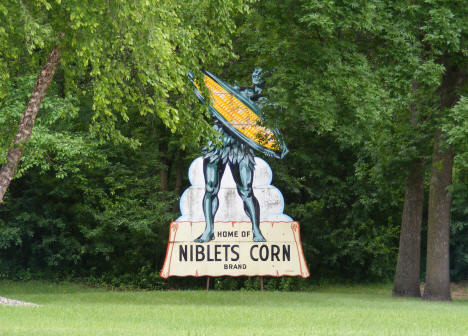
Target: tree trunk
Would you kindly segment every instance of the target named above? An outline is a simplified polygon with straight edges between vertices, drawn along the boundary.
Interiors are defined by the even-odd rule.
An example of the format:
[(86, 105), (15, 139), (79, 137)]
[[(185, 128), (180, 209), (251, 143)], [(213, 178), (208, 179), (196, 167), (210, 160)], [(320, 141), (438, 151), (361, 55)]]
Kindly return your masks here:
[(452, 178), (453, 158), (454, 154), (452, 150), (440, 148), (443, 135), (441, 131), (438, 131), (435, 138), (431, 175), (429, 201), (427, 249), (426, 281), (424, 290), (423, 299), (428, 300), (437, 300), (444, 301), (451, 300), (450, 287), (449, 264), (449, 242), (450, 218), (451, 196), (448, 189), (452, 182)]
[[(428, 300), (451, 300), (450, 287), (449, 260), (449, 246), (451, 198), (448, 188), (452, 183), (452, 173), (454, 156), (454, 152), (444, 141), (445, 134), (439, 128), (435, 135), (432, 162), (429, 200), (428, 217), (427, 255), (426, 274), (426, 281), (424, 290), (423, 299)], [(457, 92), (457, 88), (463, 86), (466, 79), (466, 73), (465, 69), (460, 69), (457, 65), (452, 63), (447, 59), (441, 59), (446, 69), (440, 90), (440, 95), (441, 99), (440, 108), (441, 115), (449, 108), (453, 107), (459, 99)]]
[(159, 170), (160, 180), (160, 190), (163, 191), (167, 191), (169, 187), (168, 175), (168, 166), (166, 156), (167, 156), (168, 148), (168, 144), (164, 142), (161, 142), (159, 146), (160, 158), (161, 166)]
[(167, 168), (161, 168), (160, 171), (160, 185), (161, 191), (167, 191), (168, 189), (168, 172)]
[(52, 80), (59, 63), (61, 54), (58, 45), (50, 53), (46, 62), (39, 75), (34, 88), (28, 105), (22, 116), (14, 142), (13, 147), (9, 149), (6, 160), (6, 163), (0, 168), (0, 205), (3, 201), (4, 196), (13, 177), (16, 172), (19, 162), (23, 153), (25, 144), (30, 138), (37, 114), (43, 99)]
[(421, 227), (424, 198), (424, 174), (425, 168), (424, 159), (417, 159), (411, 166), (412, 171), (407, 180), (404, 205), (403, 209), (401, 227), (399, 248), (397, 266), (394, 281), (394, 285), (392, 293), (393, 296), (420, 297), (421, 296), (419, 284), (420, 268)]
[[(420, 262), (421, 228), (424, 199), (424, 185), (425, 163), (423, 158), (417, 158), (411, 163), (410, 174), (406, 182), (405, 198), (402, 216), (398, 257), (392, 294), (394, 296), (417, 297), (421, 296), (419, 284), (420, 268)], [(410, 108), (410, 122), (413, 128), (417, 128), (419, 121), (419, 112), (416, 102), (412, 102)], [(412, 84), (413, 95), (417, 92), (419, 84), (414, 80)]]

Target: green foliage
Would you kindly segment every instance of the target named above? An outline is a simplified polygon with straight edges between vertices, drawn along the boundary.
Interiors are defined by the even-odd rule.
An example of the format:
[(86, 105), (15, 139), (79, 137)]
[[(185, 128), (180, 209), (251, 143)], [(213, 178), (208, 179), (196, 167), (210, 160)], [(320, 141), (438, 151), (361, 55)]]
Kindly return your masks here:
[[(42, 173), (36, 169), (30, 170), (27, 178), (18, 180), (6, 205), (1, 210), (1, 273), (16, 277), (22, 269), (28, 269), (37, 276), (42, 274), (48, 278), (52, 273), (59, 277), (72, 276), (101, 278), (115, 286), (125, 283), (137, 286), (149, 286), (150, 281), (154, 286), (155, 272), (164, 256), (164, 245), (167, 239), (167, 226), (175, 215), (172, 211), (174, 200), (170, 193), (159, 193), (159, 177), (151, 173), (154, 169), (154, 162), (147, 153), (133, 153), (127, 149), (108, 154), (109, 162), (103, 167), (90, 169), (82, 168), (78, 177), (74, 175), (58, 178), (52, 173)], [(145, 280), (149, 276), (152, 280)], [(158, 154), (153, 152), (153, 157)], [(21, 202), (15, 201), (21, 198)]]
[(400, 211), (399, 202), (392, 197), (401, 197), (401, 189), (397, 186), (389, 186), (393, 192), (388, 194), (387, 186), (378, 185), (368, 174), (359, 176), (355, 174), (356, 157), (352, 147), (342, 148), (330, 137), (304, 136), (304, 132), (289, 136), (288, 143), (293, 144), (291, 154), (282, 162), (271, 162), (275, 177), (275, 183), (283, 192), (286, 202), (285, 212), (301, 223), (301, 237), (312, 278), (321, 281), (336, 279), (356, 281), (368, 281), (391, 278), (396, 260)]
[[(191, 84), (186, 80), (188, 71), (195, 71), (199, 74), (201, 68), (221, 65), (233, 56), (230, 47), (230, 35), (235, 28), (233, 17), (248, 10), (247, 4), (243, 1), (158, 1), (95, 1), (91, 4), (87, 1), (66, 0), (62, 1), (8, 1), (0, 6), (0, 20), (4, 23), (0, 32), (0, 69), (4, 80), (30, 69), (35, 73), (39, 70), (36, 64), (43, 64), (45, 55), (58, 43), (62, 54), (61, 67), (63, 71), (65, 92), (78, 98), (85, 94), (90, 101), (91, 134), (103, 141), (112, 140), (117, 143), (124, 142), (134, 145), (138, 143), (122, 135), (119, 125), (128, 121), (130, 111), (139, 111), (140, 115), (156, 114), (171, 131), (186, 131), (191, 139), (197, 141), (210, 132), (209, 124), (205, 122), (206, 112), (191, 94)], [(2, 86), (2, 96), (9, 97), (8, 91)], [(81, 85), (81, 81), (86, 81), (86, 86)]]
[[(399, 230), (400, 206), (403, 195), (401, 169), (395, 162), (408, 160), (408, 155), (381, 157), (384, 147), (380, 142), (393, 140), (403, 147), (405, 141), (386, 134), (389, 121), (394, 122), (394, 113), (408, 107), (407, 97), (400, 95), (411, 84), (411, 79), (404, 77), (396, 83), (388, 83), (393, 77), (387, 75), (397, 67), (388, 62), (389, 56), (382, 52), (377, 55), (378, 39), (389, 22), (384, 11), (385, 4), (378, 1), (354, 3), (341, 3), (317, 1), (307, 2), (291, 0), (279, 4), (273, 1), (259, 2), (250, 17), (243, 23), (235, 50), (245, 59), (245, 63), (235, 65), (226, 72), (236, 77), (257, 65), (266, 71), (266, 95), (271, 103), (264, 110), (269, 121), (283, 129), (291, 153), (281, 162), (271, 162), (275, 176), (275, 183), (285, 195), (287, 213), (301, 222), (301, 232), (305, 253), (314, 279), (323, 280), (333, 278), (360, 280), (391, 279), (395, 265)], [(379, 170), (390, 167), (394, 169), (383, 177)], [(388, 90), (391, 84), (396, 87), (393, 91)]]
[(451, 192), (452, 192), (452, 214), (451, 231), (450, 254), (450, 264), (451, 270), (450, 274), (453, 281), (462, 281), (466, 280), (468, 272), (468, 206), (467, 202), (468, 196), (468, 177), (466, 168), (461, 169), (457, 169), (455, 174), (454, 181)]
[(426, 159), (429, 167), (434, 131), (442, 128), (447, 134), (447, 141), (457, 152), (459, 164), (466, 161), (465, 102), (462, 98), (454, 108), (441, 111), (440, 90), (444, 74), (453, 67), (466, 68), (467, 27), (461, 23), (468, 17), (468, 10), (459, 2), (442, 2), (430, 1), (412, 4), (402, 1), (384, 2), (379, 0), (347, 2), (289, 0), (280, 4), (274, 1), (261, 1), (245, 21), (237, 39), (236, 51), (247, 60), (244, 64), (236, 64), (227, 72), (236, 77), (259, 65), (266, 73), (266, 93), (271, 104), (264, 110), (271, 122), (284, 129), (291, 153), (281, 164), (273, 163), (278, 185), (285, 194), (287, 212), (302, 223), (304, 246), (311, 269), (325, 277), (328, 271), (356, 279), (391, 278), (395, 264), (405, 180), (415, 158)]
[[(177, 217), (177, 199), (186, 183), (187, 166), (200, 152), (200, 146), (212, 133), (206, 107), (197, 102), (186, 74), (190, 69), (200, 81), (202, 69), (207, 69), (236, 84), (248, 87), (252, 68), (260, 66), (265, 70), (267, 105), (263, 110), (268, 123), (280, 128), (291, 151), (284, 160), (269, 160), (275, 176), (274, 183), (285, 195), (286, 212), (301, 223), (301, 235), (312, 280), (264, 278), (266, 290), (299, 290), (314, 282), (391, 280), (395, 267), (405, 180), (414, 158), (424, 158), (429, 167), (434, 133), (438, 128), (446, 133), (446, 143), (457, 152), (453, 188), (452, 275), (455, 280), (465, 279), (468, 273), (466, 244), (468, 153), (467, 143), (468, 107), (466, 87), (459, 87), (460, 99), (453, 108), (440, 110), (440, 86), (449, 66), (466, 67), (468, 38), (468, 8), (463, 1), (386, 2), (381, 0), (344, 2), (291, 0), (283, 1), (157, 0), (145, 1), (18, 1), (8, 0), (0, 4), (0, 160), (2, 164), (40, 68), (51, 49), (58, 43), (63, 55), (57, 75), (43, 103), (15, 181), (0, 212), (0, 277), (26, 279), (39, 277), (56, 278), (86, 278), (90, 284), (138, 288), (172, 288), (203, 287), (202, 280), (184, 279), (161, 280), (158, 273), (164, 259), (169, 221)], [(214, 279), (215, 289), (258, 289), (258, 278)]]
[[(258, 291), (260, 288), (260, 278), (258, 277), (237, 278), (231, 277), (225, 277), (221, 278), (212, 278), (214, 282), (214, 290), (228, 290), (230, 291), (235, 290)], [(264, 285), (264, 290), (269, 291), (291, 291), (304, 290), (308, 288), (307, 280), (301, 278), (285, 277), (278, 278), (274, 277), (263, 277)]]
[[(78, 176), (82, 167), (92, 168), (101, 164), (105, 161), (105, 156), (97, 150), (98, 144), (76, 120), (80, 114), (77, 100), (71, 96), (64, 97), (60, 95), (60, 88), (58, 84), (54, 84), (49, 90), (49, 94), (42, 103), (41, 113), (37, 119), (32, 137), (26, 145), (25, 154), (22, 159), (20, 169), (15, 177), (19, 177), (30, 168), (37, 167), (43, 172), (54, 170), (57, 177), (62, 178), (70, 174)], [(16, 127), (27, 104), (35, 79), (33, 75), (26, 75), (9, 82), (7, 98), (0, 103), (0, 129), (3, 141), (0, 145), (0, 164), (3, 163), (16, 131)]]

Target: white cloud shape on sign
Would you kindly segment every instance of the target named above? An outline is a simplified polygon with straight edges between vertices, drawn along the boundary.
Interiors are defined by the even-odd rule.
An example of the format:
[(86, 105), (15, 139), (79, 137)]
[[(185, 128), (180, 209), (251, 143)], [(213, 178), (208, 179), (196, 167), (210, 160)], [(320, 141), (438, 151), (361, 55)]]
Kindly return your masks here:
[[(272, 177), (272, 171), (268, 164), (261, 158), (255, 156), (255, 167), (253, 183), (254, 194), (258, 200), (260, 205), (260, 221), (292, 221), (292, 218), (283, 213), (284, 207), (284, 199), (279, 189), (271, 185)], [(199, 157), (192, 162), (188, 173), (191, 186), (183, 192), (180, 202), (180, 207), (181, 215), (176, 221), (205, 221), (202, 206), (202, 202), (205, 190), (205, 183), (203, 173), (203, 158)], [(215, 221), (250, 221), (245, 213), (243, 207), (243, 203), (237, 191), (229, 166), (227, 164), (222, 180), (220, 190), (218, 194), (219, 202), (219, 207), (215, 217)]]

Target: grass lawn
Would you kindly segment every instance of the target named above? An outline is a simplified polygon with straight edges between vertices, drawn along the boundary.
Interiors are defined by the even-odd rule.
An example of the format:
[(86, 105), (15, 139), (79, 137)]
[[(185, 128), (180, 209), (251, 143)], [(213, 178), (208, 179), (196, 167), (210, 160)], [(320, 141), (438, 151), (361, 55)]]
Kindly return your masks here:
[(0, 335), (294, 335), (412, 335), (468, 335), (468, 298), (457, 298), (451, 303), (424, 302), (414, 299), (401, 299), (391, 298), (391, 285), (346, 287), (335, 286), (310, 292), (263, 292), (239, 291), (235, 292), (203, 291), (160, 291), (118, 292), (87, 288), (73, 284), (55, 284), (39, 282), (18, 283), (5, 281), (0, 283), (0, 296), (37, 303), (40, 307), (10, 306), (0, 306)]

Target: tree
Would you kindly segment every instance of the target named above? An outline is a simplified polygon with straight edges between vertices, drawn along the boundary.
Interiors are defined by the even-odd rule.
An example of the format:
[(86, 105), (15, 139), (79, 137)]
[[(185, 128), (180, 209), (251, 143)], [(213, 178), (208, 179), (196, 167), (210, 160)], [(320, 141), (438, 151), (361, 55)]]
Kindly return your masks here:
[[(33, 70), (46, 54), (51, 54), (40, 75), (7, 157), (6, 163), (2, 166), (0, 184), (0, 203), (15, 172), (25, 144), (31, 134), (37, 112), (59, 62), (65, 78), (65, 95), (73, 93), (79, 96), (88, 94), (92, 102), (90, 133), (104, 141), (125, 142), (135, 146), (135, 142), (121, 134), (118, 124), (129, 120), (128, 108), (137, 108), (142, 115), (154, 113), (173, 131), (184, 129), (196, 142), (211, 131), (205, 120), (206, 109), (195, 107), (195, 114), (189, 106), (195, 101), (186, 77), (189, 69), (200, 75), (201, 67), (222, 65), (232, 55), (229, 37), (235, 26), (233, 19), (235, 15), (248, 9), (243, 0), (226, 2), (212, 0), (198, 1), (104, 1), (90, 3), (73, 0), (55, 1), (8, 1), (0, 3), (0, 20), (5, 23), (0, 30), (0, 41), (2, 45), (0, 52), (0, 68), (5, 71), (2, 75), (5, 80), (22, 72), (25, 68)], [(79, 82), (84, 80), (89, 83), (89, 92), (82, 92)]]
[[(269, 99), (275, 104), (269, 105), (270, 117), (280, 120), (289, 129), (302, 128), (304, 133), (311, 130), (312, 136), (319, 134), (330, 134), (343, 146), (356, 145), (353, 151), (359, 155), (361, 163), (355, 173), (372, 177), (377, 187), (387, 188), (393, 183), (400, 183), (400, 190), (406, 189), (400, 232), (400, 250), (395, 277), (394, 295), (419, 296), (421, 223), (424, 198), (425, 164), (431, 154), (428, 149), (434, 142), (433, 164), (429, 202), (429, 227), (428, 250), (442, 253), (438, 258), (448, 262), (448, 229), (450, 206), (448, 190), (453, 161), (443, 131), (445, 114), (453, 113), (452, 107), (458, 98), (440, 103), (442, 91), (449, 91), (451, 97), (462, 88), (461, 75), (456, 78), (448, 74), (454, 65), (443, 60), (447, 57), (461, 70), (466, 62), (466, 33), (463, 23), (468, 13), (461, 2), (443, 2), (427, 1), (423, 3), (368, 1), (356, 3), (341, 3), (317, 1), (289, 1), (280, 5), (269, 1), (261, 3), (243, 32), (252, 45), (244, 47), (248, 55), (271, 74), (267, 82)], [(432, 285), (429, 280), (425, 297), (444, 298), (430, 293)], [(434, 267), (428, 267), (428, 280), (435, 274)], [(437, 234), (431, 233), (437, 221)], [(448, 266), (444, 264), (443, 273), (448, 274)], [(435, 257), (428, 254), (428, 264)], [(357, 150), (359, 144), (364, 145), (364, 150)], [(443, 244), (434, 249), (433, 244)]]
[[(449, 189), (452, 184), (452, 175), (455, 151), (446, 141), (447, 135), (440, 127), (435, 131), (430, 185), (429, 202), (428, 234), (426, 280), (423, 298), (427, 300), (451, 300), (450, 288), (449, 257), (450, 233), (451, 197)], [(458, 90), (464, 87), (467, 75), (466, 70), (467, 62), (453, 63), (449, 61), (443, 63), (446, 69), (440, 89), (440, 113), (449, 113), (459, 100)], [(464, 17), (468, 17), (468, 11)]]
[[(176, 153), (181, 144), (180, 134), (172, 134), (156, 115), (141, 116), (138, 110), (129, 109), (129, 122), (118, 127), (124, 136), (139, 142), (140, 146), (135, 150), (125, 144), (101, 143), (89, 134), (88, 101), (60, 97), (62, 76), (59, 71), (45, 98), (31, 138), (26, 147), (17, 177), (9, 191), (9, 197), (0, 209), (0, 275), (15, 279), (24, 279), (28, 277), (55, 277), (70, 276), (89, 277), (117, 285), (121, 284), (152, 288), (163, 285), (158, 276), (164, 257), (168, 225), (178, 214), (171, 210), (179, 194), (171, 191), (177, 187)], [(23, 111), (35, 79), (33, 75), (13, 79), (8, 87), (8, 101), (0, 112), (0, 132), (7, 131), (11, 121), (16, 121)], [(162, 192), (157, 172), (162, 157), (167, 157), (170, 191)], [(160, 142), (170, 142), (169, 151), (163, 154), (157, 150)], [(200, 149), (195, 145), (184, 150), (190, 155)], [(190, 156), (184, 160), (185, 167), (191, 160)]]
[[(411, 80), (411, 87), (407, 84), (403, 87), (407, 89), (406, 99), (404, 90), (398, 90), (398, 96), (409, 103), (407, 117), (402, 119), (396, 117), (389, 125), (395, 137), (399, 132), (399, 137), (408, 141), (409, 146), (398, 146), (407, 149), (415, 148), (406, 157), (409, 173), (407, 180), (400, 239), (400, 247), (393, 291), (393, 295), (412, 296), (420, 296), (419, 283), (420, 241), (426, 158), (432, 157), (432, 162), (428, 208), (428, 226), (426, 282), (423, 298), (430, 300), (450, 300), (449, 253), (450, 209), (451, 198), (450, 191), (455, 149), (444, 130), (448, 129), (454, 134), (453, 130), (466, 116), (459, 116), (457, 121), (451, 116), (457, 112), (453, 109), (461, 95), (465, 91), (467, 31), (463, 23), (468, 16), (468, 12), (461, 2), (445, 2), (427, 1), (410, 5), (406, 2), (390, 2), (384, 9), (389, 20), (384, 24), (382, 34), (387, 55), (393, 53), (400, 55), (400, 60), (410, 60), (399, 73), (413, 69), (413, 75), (405, 77)], [(400, 54), (390, 47), (403, 42)], [(432, 154), (424, 144), (433, 144)], [(409, 137), (404, 135), (409, 129), (411, 133)], [(391, 79), (386, 82), (396, 81)]]
[(450, 119), (452, 114), (457, 113), (454, 109), (458, 102), (461, 94), (466, 94), (466, 69), (468, 65), (466, 54), (466, 48), (468, 44), (468, 28), (463, 23), (468, 17), (468, 10), (461, 1), (452, 1), (442, 2), (431, 1), (417, 7), (423, 36), (422, 40), (427, 50), (427, 54), (435, 64), (439, 64), (444, 70), (443, 76), (436, 88), (440, 97), (436, 103), (435, 112), (432, 116), (434, 127), (434, 149), (432, 155), (432, 163), (429, 198), (426, 281), (423, 298), (427, 300), (450, 300), (449, 245), (451, 198), (449, 189), (452, 183), (452, 176), (455, 148), (451, 147), (445, 129), (453, 130), (462, 120), (458, 120), (454, 123), (444, 123), (444, 120)]
[(0, 205), (3, 201), (3, 198), (14, 174), (16, 173), (19, 162), (24, 150), (24, 145), (30, 138), (39, 108), (51, 83), (60, 60), (60, 49), (56, 46), (50, 54), (36, 82), (31, 98), (19, 124), (17, 134), (14, 140), (13, 147), (9, 150), (6, 158), (6, 162), (0, 169)]
[(290, 153), (283, 162), (272, 161), (278, 185), (285, 194), (289, 213), (302, 222), (304, 243), (311, 269), (315, 269), (318, 277), (334, 274), (355, 279), (389, 277), (393, 270), (388, 265), (393, 263), (395, 252), (393, 241), (396, 231), (394, 223), (395, 204), (393, 200), (394, 186), (390, 192), (383, 183), (375, 184), (368, 168), (376, 154), (364, 146), (370, 137), (376, 137), (381, 130), (374, 128), (378, 120), (387, 118), (397, 100), (390, 97), (381, 83), (382, 75), (373, 70), (380, 67), (374, 56), (382, 21), (381, 15), (382, 3), (378, 1), (356, 3), (324, 1), (261, 1), (242, 27), (237, 48), (243, 62), (232, 66), (226, 71), (232, 76), (243, 72), (245, 78), (254, 66), (260, 66), (266, 73), (265, 93), (271, 103), (263, 109), (269, 121), (284, 130)]

